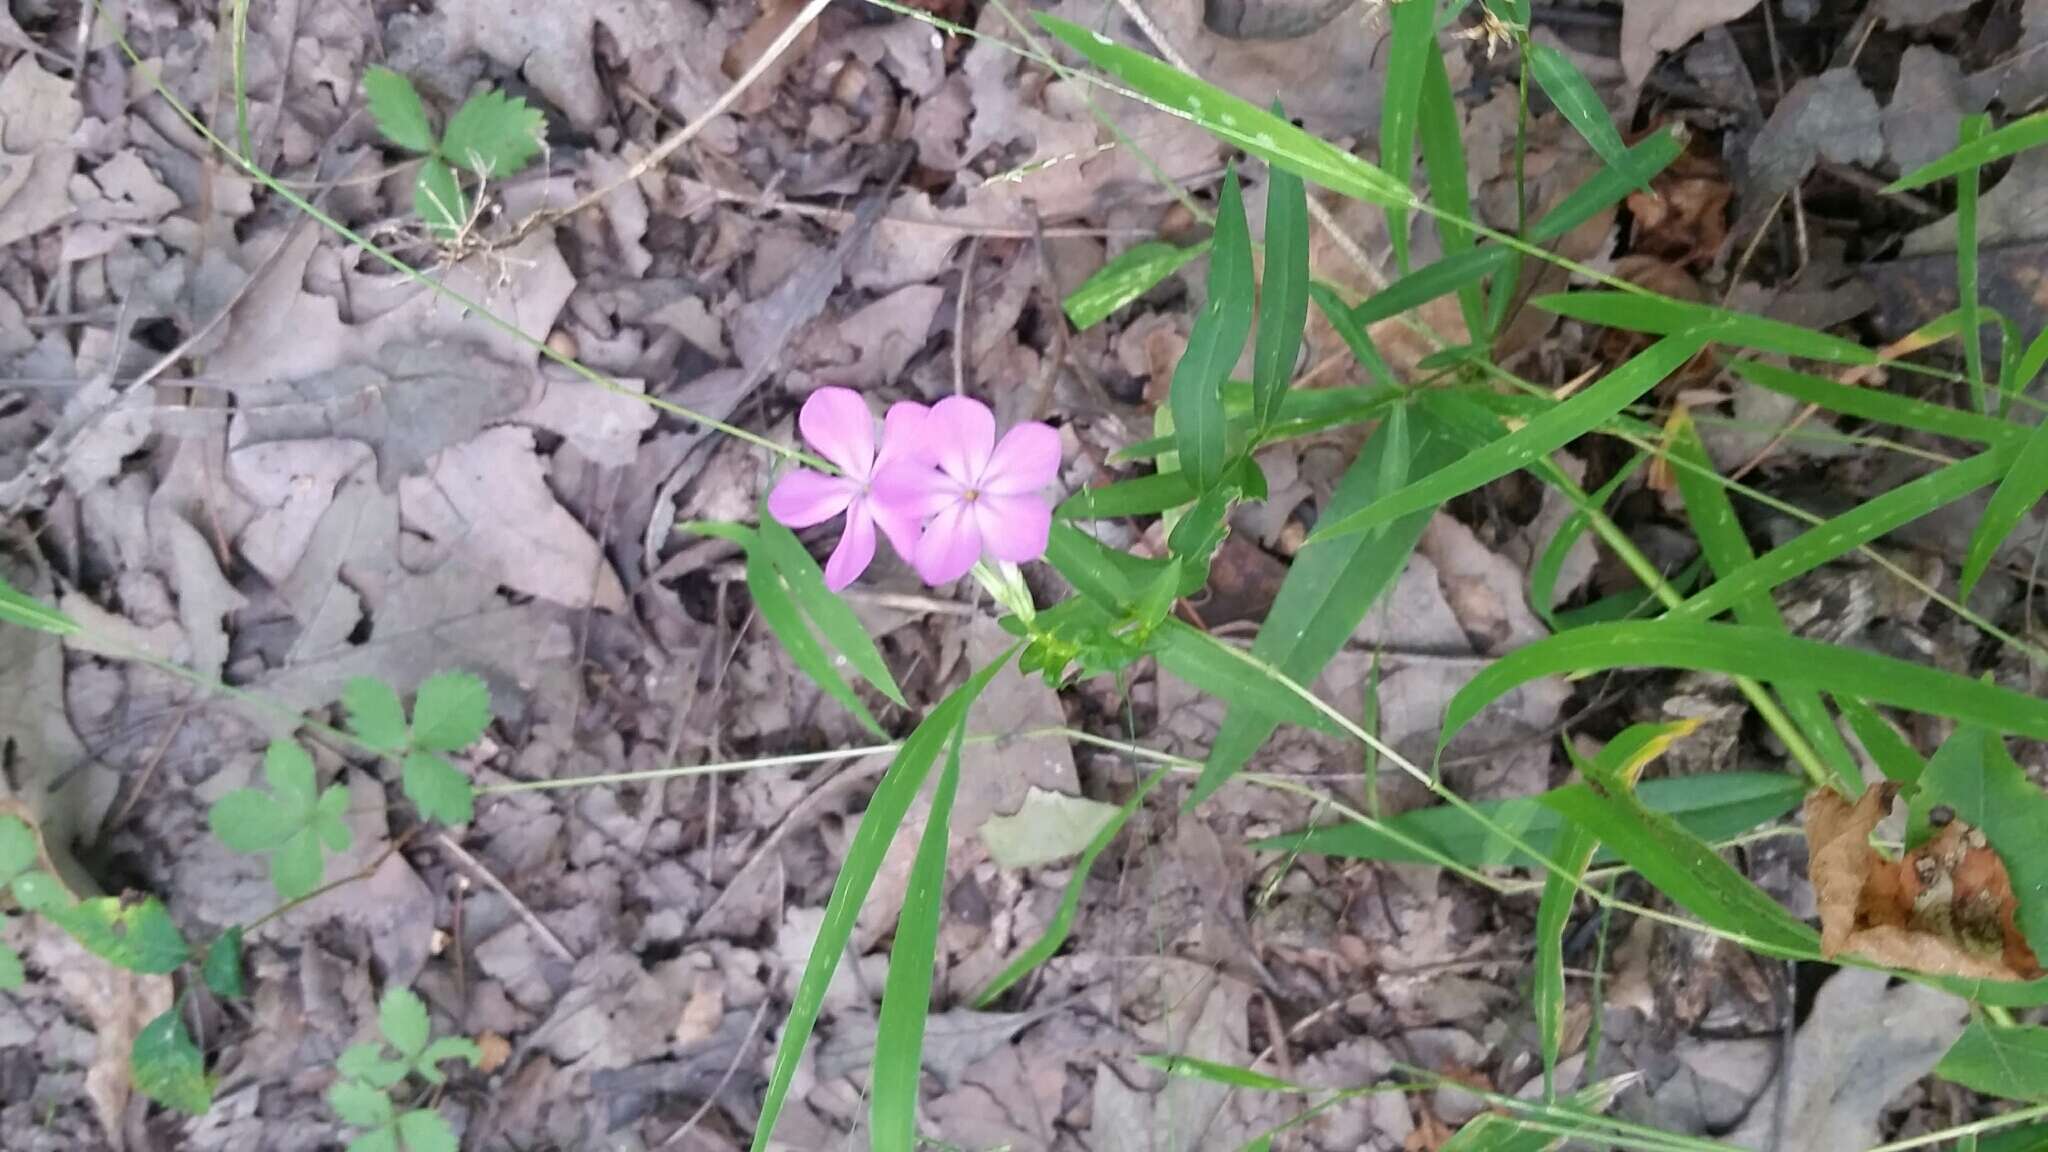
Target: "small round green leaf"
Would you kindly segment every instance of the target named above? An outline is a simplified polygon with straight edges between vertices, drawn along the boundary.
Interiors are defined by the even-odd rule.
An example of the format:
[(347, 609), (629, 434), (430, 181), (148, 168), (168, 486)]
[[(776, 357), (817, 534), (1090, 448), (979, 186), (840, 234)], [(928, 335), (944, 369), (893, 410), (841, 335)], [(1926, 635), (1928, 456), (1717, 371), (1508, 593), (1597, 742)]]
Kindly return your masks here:
[(310, 826), (330, 852), (343, 852), (351, 845), (352, 834), (346, 819), (349, 794), (347, 789), (339, 785), (333, 785), (324, 792), (317, 803)]
[(12, 878), (11, 888), (15, 898), (22, 908), (29, 911), (42, 912), (63, 907), (69, 903), (69, 895), (54, 877), (41, 871), (30, 871)]

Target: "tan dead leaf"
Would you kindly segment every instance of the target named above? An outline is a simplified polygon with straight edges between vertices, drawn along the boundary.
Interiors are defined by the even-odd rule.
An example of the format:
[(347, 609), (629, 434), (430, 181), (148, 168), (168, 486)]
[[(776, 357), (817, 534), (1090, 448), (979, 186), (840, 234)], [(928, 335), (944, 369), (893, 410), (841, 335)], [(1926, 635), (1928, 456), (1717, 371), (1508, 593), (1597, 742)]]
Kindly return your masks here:
[(1853, 806), (1830, 789), (1810, 794), (1804, 808), (1809, 846), (1809, 869), (1822, 924), (1822, 952), (1829, 957), (1852, 953), (1868, 961), (1900, 969), (1972, 979), (2020, 980), (2039, 973), (2039, 965), (2012, 922), (2015, 901), (2003, 863), (1975, 831), (1957, 822), (1899, 862), (1886, 859), (1869, 843), (1870, 835), (1889, 808), (1893, 790), (1872, 787)]
[[(727, 78), (735, 80), (755, 65), (795, 19), (804, 7), (803, 0), (767, 0), (761, 7), (761, 14), (726, 51), (721, 63)], [(813, 22), (802, 30), (795, 41), (767, 70), (739, 103), (739, 110), (748, 114), (762, 111), (777, 99), (776, 90), (780, 80), (792, 66), (807, 56), (818, 35), (817, 23)]]
[(494, 1031), (485, 1031), (476, 1038), (479, 1054), (477, 1070), (484, 1075), (489, 1075), (505, 1065), (511, 1056), (512, 1046), (505, 1037)]
[(1724, 160), (1709, 151), (1705, 134), (1696, 134), (1683, 154), (1652, 180), (1650, 190), (1630, 192), (1625, 203), (1634, 221), (1629, 248), (1634, 255), (1660, 257), (1688, 267), (1702, 267), (1716, 259), (1727, 235), (1728, 211), (1733, 193)]
[(723, 980), (716, 971), (703, 971), (696, 975), (689, 997), (682, 1009), (674, 1036), (675, 1045), (679, 1048), (690, 1049), (710, 1039), (717, 1031), (724, 1017), (725, 1001)]
[(1415, 1125), (1403, 1142), (1403, 1152), (1437, 1152), (1448, 1144), (1454, 1135), (1453, 1131), (1439, 1119), (1425, 1104), (1419, 1110), (1419, 1116)]
[(134, 1091), (129, 1062), (135, 1037), (147, 1023), (173, 1006), (173, 987), (170, 977), (126, 972), (94, 956), (53, 925), (38, 916), (36, 934), (31, 945), (36, 965), (52, 975), (58, 985), (91, 1023), (95, 1036), (94, 1056), (85, 1076), (85, 1092), (113, 1150), (125, 1149), (126, 1113)]
[(1627, 81), (1631, 89), (1640, 87), (1661, 53), (1682, 47), (1704, 30), (1738, 19), (1755, 7), (1759, 0), (1624, 0), (1621, 34), (1620, 56)]

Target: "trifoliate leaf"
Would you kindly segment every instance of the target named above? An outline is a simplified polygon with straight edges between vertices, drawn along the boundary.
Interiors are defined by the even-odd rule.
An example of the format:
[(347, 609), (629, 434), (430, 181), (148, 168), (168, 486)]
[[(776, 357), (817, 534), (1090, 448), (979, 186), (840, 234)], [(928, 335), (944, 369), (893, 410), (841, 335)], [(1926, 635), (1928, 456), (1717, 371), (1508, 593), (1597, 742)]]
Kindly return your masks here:
[(245, 787), (223, 795), (210, 808), (208, 818), (213, 833), (232, 851), (245, 854), (263, 853), (280, 849), (305, 823), (305, 815), (286, 811), (270, 794)]
[(266, 748), (264, 765), (265, 775), (280, 807), (301, 823), (312, 812), (317, 792), (317, 775), (314, 761), (304, 747), (292, 740), (274, 740)]
[(378, 679), (359, 677), (350, 680), (344, 688), (342, 702), (348, 714), (348, 729), (364, 744), (375, 751), (394, 752), (404, 749), (407, 742), (407, 726), (403, 705), (398, 695), (390, 685)]
[(335, 785), (328, 788), (320, 797), (310, 821), (310, 827), (329, 851), (338, 853), (347, 850), (352, 840), (352, 834), (346, 819), (349, 792), (341, 786)]
[(415, 181), (414, 204), (415, 213), (436, 234), (447, 237), (460, 233), (467, 223), (469, 215), (468, 202), (451, 167), (437, 159), (430, 158), (421, 165)]
[(155, 1018), (138, 1033), (131, 1049), (130, 1070), (135, 1088), (148, 1098), (167, 1107), (193, 1115), (203, 1115), (211, 1105), (214, 1080), (205, 1073), (204, 1058), (187, 1031), (178, 1007), (174, 1007)]
[(413, 708), (412, 743), (418, 749), (433, 752), (453, 752), (465, 748), (480, 738), (492, 718), (488, 686), (477, 675), (461, 672), (434, 675), (421, 684)]
[(34, 833), (24, 821), (14, 816), (0, 816), (0, 884), (5, 882), (34, 866), (37, 861), (37, 847)]
[(462, 772), (440, 756), (425, 752), (415, 752), (405, 759), (402, 775), (402, 790), (423, 815), (450, 825), (467, 823), (474, 815), (474, 796), (472, 784)]
[(319, 888), (324, 878), (324, 862), (320, 842), (311, 828), (301, 828), (271, 855), (270, 869), (273, 885), (280, 899), (289, 902), (305, 896)]
[(438, 1112), (419, 1108), (401, 1115), (398, 1119), (397, 1127), (405, 1152), (458, 1152), (458, 1143), (450, 1126)]
[(385, 68), (373, 67), (365, 74), (364, 83), (367, 106), (382, 135), (395, 146), (419, 153), (429, 153), (435, 150), (435, 136), (425, 106), (409, 77)]
[(356, 1080), (344, 1079), (333, 1085), (328, 1094), (328, 1102), (338, 1117), (351, 1126), (376, 1129), (385, 1127), (392, 1122), (394, 1109), (387, 1095), (382, 1091)]
[(471, 97), (450, 119), (439, 148), (443, 159), (489, 179), (500, 180), (517, 173), (542, 150), (544, 139), (544, 117), (539, 110), (528, 107), (522, 99), (508, 98), (501, 90), (491, 89)]
[(406, 988), (393, 988), (385, 993), (380, 1006), (379, 1023), (386, 1042), (408, 1061), (418, 1057), (426, 1048), (431, 1033), (427, 1008), (419, 996)]
[(203, 981), (211, 992), (224, 999), (240, 999), (245, 992), (241, 955), (244, 931), (241, 925), (235, 925), (227, 929), (209, 945), (201, 969)]
[(25, 980), (26, 973), (20, 956), (6, 943), (0, 941), (0, 990), (10, 990), (21, 986)]
[(466, 1037), (437, 1038), (414, 1062), (414, 1071), (431, 1084), (439, 1085), (446, 1079), (437, 1066), (442, 1062), (453, 1059), (462, 1059), (474, 1068), (481, 1061), (481, 1052), (477, 1045)]
[(46, 907), (40, 911), (91, 952), (121, 968), (147, 974), (167, 974), (174, 971), (190, 958), (190, 949), (163, 904), (153, 896), (129, 904), (117, 897), (103, 897), (80, 902), (68, 908)]

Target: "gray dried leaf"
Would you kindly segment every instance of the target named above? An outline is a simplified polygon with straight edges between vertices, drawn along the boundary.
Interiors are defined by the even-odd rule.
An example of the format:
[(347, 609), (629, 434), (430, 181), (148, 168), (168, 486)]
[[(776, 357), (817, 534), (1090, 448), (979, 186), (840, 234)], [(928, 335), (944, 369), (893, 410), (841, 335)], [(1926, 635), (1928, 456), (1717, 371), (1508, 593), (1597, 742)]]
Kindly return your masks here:
[(1889, 106), (1883, 111), (1883, 129), (1892, 162), (1903, 172), (1918, 168), (1951, 150), (1958, 143), (1958, 129), (1963, 115), (1980, 109), (1982, 103), (1969, 99), (1960, 64), (1951, 56), (1927, 45), (1914, 45), (1905, 49)]
[(1629, 86), (1633, 89), (1642, 84), (1661, 53), (1681, 48), (1704, 30), (1732, 21), (1746, 14), (1757, 5), (1758, 0), (1624, 0), (1621, 33), (1620, 57)]
[(44, 72), (32, 53), (23, 53), (0, 81), (0, 157), (0, 246), (10, 245), (54, 225), (72, 212), (69, 187), (77, 155), (67, 144), (72, 131), (81, 121), (82, 111), (70, 81)]
[(1770, 209), (1779, 197), (1794, 188), (1821, 157), (1843, 164), (1875, 164), (1884, 154), (1882, 116), (1876, 100), (1851, 68), (1837, 68), (1799, 81), (1778, 105), (1748, 150), (1749, 179), (1747, 215)]

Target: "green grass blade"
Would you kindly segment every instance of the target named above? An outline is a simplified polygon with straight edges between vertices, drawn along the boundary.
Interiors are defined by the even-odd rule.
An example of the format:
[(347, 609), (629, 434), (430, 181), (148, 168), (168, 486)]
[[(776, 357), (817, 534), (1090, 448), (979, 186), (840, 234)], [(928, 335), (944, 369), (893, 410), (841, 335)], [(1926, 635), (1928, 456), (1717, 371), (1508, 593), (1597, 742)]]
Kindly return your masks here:
[(255, 163), (250, 122), (248, 92), (247, 53), (248, 21), (251, 0), (234, 0), (231, 16), (231, 79), (236, 119), (237, 137), (243, 157)]
[(2048, 1101), (2048, 1028), (2036, 1026), (1997, 1026), (1980, 1017), (1974, 1020), (1937, 1065), (1933, 1074), (1984, 1095), (2013, 1100)]
[(1561, 316), (1618, 329), (1661, 335), (1695, 331), (1710, 342), (1842, 364), (1878, 364), (1878, 354), (1854, 342), (1782, 322), (1705, 305), (1660, 297), (1600, 291), (1550, 295), (1536, 298), (1533, 305)]
[(1206, 304), (1194, 323), (1187, 348), (1175, 370), (1169, 394), (1180, 466), (1202, 491), (1212, 487), (1221, 479), (1225, 464), (1226, 432), (1222, 390), (1243, 349), (1251, 327), (1255, 293), (1250, 240), (1239, 186), (1234, 168), (1226, 173), (1210, 258)]
[(1043, 934), (1014, 959), (972, 999), (976, 1009), (987, 1009), (1005, 992), (1059, 950), (1070, 934), (1094, 863), (1113, 841), (1147, 796), (1169, 774), (1170, 766), (1162, 766), (1147, 777), (1092, 840), (1076, 861), (1058, 907)]
[(1209, 250), (1209, 240), (1185, 248), (1159, 241), (1150, 241), (1134, 246), (1107, 263), (1064, 299), (1062, 307), (1075, 329), (1085, 331), (1139, 298), (1196, 257)]
[(1390, 388), (1397, 387), (1392, 370), (1377, 349), (1365, 327), (1346, 306), (1333, 288), (1321, 282), (1316, 282), (1310, 286), (1310, 293), (1318, 308), (1328, 320), (1354, 357), (1377, 381)]
[[(1530, 570), (1529, 583), (1529, 601), (1531, 608), (1555, 630), (1558, 626), (1554, 607), (1556, 583), (1571, 549), (1590, 527), (1590, 517), (1585, 511), (1573, 511), (1561, 522)], [(1646, 455), (1638, 453), (1589, 497), (1595, 507), (1604, 507), (1613, 496), (1641, 467), (1648, 459)]]
[(1824, 378), (1750, 360), (1737, 360), (1729, 366), (1739, 377), (1760, 387), (1841, 414), (1982, 444), (2015, 445), (2025, 438), (2026, 430), (1990, 417), (1931, 402), (1916, 400), (1872, 389), (1851, 387)]
[(2005, 391), (2013, 395), (2021, 394), (2031, 385), (2048, 363), (2048, 330), (2044, 330), (2035, 337), (2020, 357), (2015, 368), (2002, 379), (2001, 384)]
[(1523, 50), (1531, 75), (1558, 110), (1608, 167), (1626, 172), (1630, 167), (1628, 151), (1606, 107), (1591, 84), (1565, 54), (1532, 38), (1524, 43)]
[(2007, 124), (2001, 128), (1962, 144), (1944, 156), (1907, 174), (1886, 187), (1885, 192), (1910, 191), (2048, 143), (2048, 112), (2038, 112)]
[(1514, 651), (1487, 666), (1454, 696), (1446, 712), (1439, 750), (1485, 706), (1518, 686), (1547, 675), (1572, 675), (1618, 668), (1667, 668), (1713, 672), (1802, 685), (1904, 709), (1948, 717), (2038, 739), (2048, 739), (2048, 701), (1947, 672), (1863, 651), (1741, 626), (1660, 620), (1591, 625), (1550, 637)]
[[(1668, 447), (1675, 462), (1694, 465), (1672, 469), (1689, 519), (1711, 568), (1723, 576), (1737, 572), (1756, 559), (1726, 491), (1690, 418), (1680, 415), (1672, 424)], [(1779, 685), (1775, 689), (1785, 711), (1809, 743), (1816, 749), (1847, 795), (1858, 795), (1864, 787), (1860, 769), (1818, 691), (1807, 686)], [(1788, 629), (1768, 589), (1760, 589), (1733, 602), (1733, 612), (1738, 624), (1781, 632)]]
[(1563, 959), (1564, 936), (1582, 879), (1599, 843), (1592, 834), (1574, 825), (1566, 829), (1554, 858), (1569, 871), (1547, 873), (1537, 916), (1535, 966), (1532, 998), (1540, 1035), (1544, 1102), (1554, 1101), (1556, 1093), (1555, 1071), (1562, 1049), (1564, 1014), (1567, 998)]
[(1280, 721), (1336, 735), (1342, 731), (1329, 717), (1270, 676), (1255, 659), (1220, 640), (1177, 619), (1168, 618), (1155, 634), (1156, 654), (1160, 666), (1206, 694), (1231, 701)]
[(2011, 756), (1996, 730), (1983, 734), (1981, 756), (1945, 756), (1937, 754), (1928, 763), (1919, 783), (1927, 806), (1945, 803), (1954, 809), (1955, 817), (1981, 831), (2004, 862), (2018, 903), (2016, 922), (2037, 954), (2048, 953), (2048, 854), (2040, 850), (2048, 841), (2048, 798)]
[[(1450, 86), (1442, 56), (1432, 40), (1426, 53), (1418, 122), (1424, 162), (1430, 184), (1430, 196), (1440, 210), (1434, 219), (1445, 258), (1454, 258), (1474, 251), (1475, 238), (1471, 229), (1461, 222), (1473, 219), (1461, 126), (1462, 117)], [(1460, 285), (1457, 292), (1469, 339), (1476, 344), (1488, 340), (1487, 316), (1482, 285), (1474, 281)], [(1409, 6), (1415, 6), (1419, 0), (1407, 0)]]
[[(1352, 822), (1333, 824), (1255, 841), (1250, 847), (1261, 851), (1300, 852), (1354, 859), (1404, 863), (1440, 863), (1443, 858), (1476, 869), (1541, 866), (1539, 861), (1515, 848), (1494, 829), (1453, 807), (1430, 807), (1405, 813), (1384, 822), (1392, 835)], [(1725, 841), (1780, 818), (1800, 802), (1806, 787), (1800, 778), (1779, 773), (1735, 772), (1647, 781), (1638, 789), (1642, 804), (1671, 816), (1692, 835), (1709, 842)], [(1482, 817), (1554, 860), (1565, 823), (1534, 796), (1474, 804)], [(1612, 853), (1601, 853), (1595, 863), (1612, 863)]]
[[(1254, 642), (1252, 653), (1299, 683), (1311, 684), (1351, 636), (1366, 613), (1395, 582), (1430, 518), (1424, 511), (1391, 522), (1378, 532), (1357, 534), (1299, 551)], [(1460, 446), (1425, 415), (1398, 408), (1361, 451), (1335, 487), (1326, 515), (1337, 516), (1366, 505), (1408, 479), (1449, 465), (1460, 455)], [(1272, 716), (1233, 705), (1226, 715), (1189, 803), (1204, 800), (1247, 763), (1277, 727)], [(1406, 421), (1406, 436), (1396, 436), (1396, 421)]]
[(850, 605), (826, 586), (820, 566), (789, 528), (763, 514), (756, 538), (772, 566), (784, 579), (790, 595), (827, 641), (863, 679), (898, 706), (908, 706), (880, 651)]
[[(1257, 447), (1379, 419), (1391, 405), (1398, 403), (1405, 392), (1390, 385), (1369, 388), (1343, 387), (1289, 391), (1283, 398), (1273, 424), (1256, 438)], [(1111, 463), (1122, 464), (1148, 460), (1175, 449), (1170, 435), (1140, 441), (1118, 450), (1111, 458)], [(1226, 420), (1232, 427), (1247, 423), (1252, 410), (1249, 384), (1233, 382), (1224, 389)]]
[(2048, 491), (2048, 420), (2034, 426), (2025, 444), (1988, 503), (1972, 536), (1960, 580), (1960, 597), (1966, 601), (1994, 558), (1997, 550)]
[(1153, 515), (1184, 506), (1194, 501), (1199, 493), (1185, 471), (1151, 473), (1081, 490), (1061, 503), (1055, 510), (1055, 516), (1062, 520), (1082, 521)]
[(1424, 477), (1348, 516), (1318, 528), (1310, 540), (1322, 541), (1369, 528), (1417, 511), (1433, 509), (1445, 501), (1527, 466), (1596, 428), (1680, 368), (1705, 346), (1704, 337), (1691, 333), (1665, 337), (1568, 400), (1527, 421), (1523, 426), (1470, 453), (1456, 464)]
[(1836, 698), (1838, 707), (1868, 754), (1886, 778), (1899, 784), (1916, 784), (1925, 770), (1926, 761), (1891, 724), (1861, 700), (1845, 696)]
[(1671, 620), (1695, 621), (1708, 619), (1758, 594), (1768, 594), (1770, 590), (1878, 538), (1911, 521), (1961, 499), (1999, 478), (2014, 455), (2004, 448), (1996, 448), (1946, 466), (1874, 498), (1852, 510), (1812, 528), (1791, 541), (1723, 575), (1721, 579), (1670, 611)]
[[(1961, 331), (1965, 354), (1966, 372), (1973, 400), (1978, 410), (1987, 410), (1989, 397), (1985, 381), (1981, 341), (1978, 229), (1980, 169), (1973, 166), (1961, 173), (1958, 182), (1956, 251)], [(1984, 136), (1989, 127), (1989, 117), (1983, 114), (1963, 116), (1959, 126), (1959, 144), (1965, 147)]]
[(1238, 1066), (1170, 1053), (1144, 1053), (1137, 1056), (1138, 1062), (1169, 1074), (1252, 1091), (1294, 1094), (1311, 1094), (1320, 1090)]
[(73, 635), (81, 630), (76, 621), (61, 612), (22, 592), (0, 577), (0, 622), (60, 636)]
[(798, 669), (823, 691), (849, 711), (872, 733), (886, 737), (886, 732), (837, 669), (828, 653), (813, 634), (796, 605), (785, 577), (770, 564), (764, 554), (750, 553), (746, 562), (746, 581), (757, 611)]
[[(1411, 185), (1420, 102), (1427, 57), (1436, 52), (1434, 21), (1435, 0), (1410, 0), (1390, 5), (1387, 66), (1379, 138), (1380, 164), (1387, 176), (1405, 187)], [(1406, 204), (1386, 205), (1387, 224), (1397, 271), (1407, 275), (1410, 266), (1409, 217)]]
[(916, 1116), (921, 1084), (921, 1059), (944, 897), (951, 812), (959, 780), (963, 724), (954, 728), (947, 757), (911, 867), (892, 946), (878, 1024), (872, 1068), (870, 1126), (872, 1147), (910, 1152), (916, 1147)]
[(1307, 316), (1310, 268), (1307, 199), (1301, 178), (1278, 167), (1270, 169), (1264, 243), (1265, 259), (1258, 299), (1258, 325), (1254, 353), (1253, 387), (1255, 410), (1254, 427), (1262, 431), (1274, 424), (1291, 383), (1302, 344)]
[(963, 724), (970, 705), (1009, 658), (1009, 652), (986, 665), (937, 705), (903, 744), (865, 808), (834, 885), (817, 936), (792, 999), (751, 1146), (752, 1152), (765, 1152), (822, 1007), (825, 995), (850, 939), (862, 905), (880, 869), (889, 847), (938, 754)]

